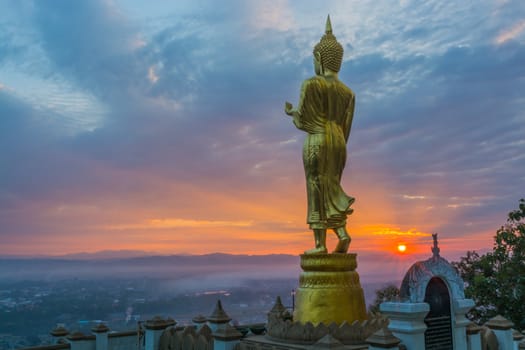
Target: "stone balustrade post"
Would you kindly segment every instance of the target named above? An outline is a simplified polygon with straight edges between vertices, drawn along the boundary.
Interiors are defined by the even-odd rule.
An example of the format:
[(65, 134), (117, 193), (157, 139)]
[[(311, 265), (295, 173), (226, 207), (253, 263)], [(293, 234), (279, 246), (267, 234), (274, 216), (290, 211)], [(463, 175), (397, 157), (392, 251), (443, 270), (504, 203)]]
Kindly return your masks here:
[(470, 324), (470, 320), (466, 319), (466, 314), (475, 304), (472, 299), (458, 299), (453, 301), (453, 305), (454, 321), (452, 327), (453, 327), (454, 349), (467, 349), (467, 336), (466, 327)]
[(208, 319), (204, 316), (202, 315), (198, 315), (194, 317), (193, 317), (192, 321), (196, 328), (196, 331), (199, 331), (202, 327), (202, 326), (206, 324), (207, 320)]
[(466, 328), (467, 340), (467, 345), (466, 349), (469, 350), (481, 350), (482, 345), (481, 344), (481, 333), (480, 333), (482, 328), (474, 323), (471, 322)]
[(96, 337), (92, 336), (86, 335), (81, 332), (75, 332), (69, 335), (68, 334), (67, 340), (69, 341), (70, 345), (70, 350), (94, 350), (95, 346), (94, 342)]
[(91, 329), (91, 330), (95, 335), (95, 349), (98, 350), (108, 350), (108, 335), (109, 329), (105, 324), (101, 323), (100, 323)]
[(66, 337), (69, 333), (69, 332), (64, 326), (64, 324), (57, 324), (57, 325), (50, 333), (50, 334), (53, 338), (53, 342), (56, 344), (62, 343), (63, 342), (67, 342)]
[(176, 323), (174, 320), (169, 318), (165, 320), (158, 316), (157, 316), (152, 319), (147, 321), (144, 323), (145, 333), (145, 350), (158, 350), (159, 346), (160, 338), (162, 334), (167, 327), (175, 325)]
[(513, 323), (506, 319), (500, 315), (498, 315), (488, 321), (485, 325), (493, 331), (498, 341), (499, 346), (499, 350), (513, 350), (514, 347), (512, 331)]
[(393, 334), (396, 337), (405, 345), (407, 350), (421, 350), (425, 349), (425, 331), (427, 327), (423, 320), (430, 310), (428, 303), (389, 302), (380, 303), (380, 312), (389, 318), (390, 322), (388, 328)]
[(517, 331), (513, 331), (513, 346), (514, 344), (513, 350), (519, 350), (520, 343), (522, 343), (524, 337), (525, 337), (521, 332)]
[(214, 343), (213, 350), (233, 350), (236, 345), (240, 342), (240, 340), (243, 336), (239, 331), (227, 323), (226, 323), (211, 335), (214, 337)]

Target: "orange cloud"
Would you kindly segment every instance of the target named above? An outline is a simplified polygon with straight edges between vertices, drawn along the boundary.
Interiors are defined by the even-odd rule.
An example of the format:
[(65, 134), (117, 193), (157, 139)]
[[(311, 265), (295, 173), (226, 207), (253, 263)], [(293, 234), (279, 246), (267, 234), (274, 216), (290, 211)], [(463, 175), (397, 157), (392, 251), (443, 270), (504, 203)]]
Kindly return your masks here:
[(505, 31), (499, 33), (495, 40), (496, 44), (500, 45), (519, 36), (525, 29), (525, 20), (523, 20), (515, 25), (511, 28)]
[(135, 223), (111, 225), (103, 227), (104, 229), (113, 230), (125, 230), (148, 229), (184, 228), (206, 228), (229, 227), (246, 227), (253, 226), (253, 221), (220, 221), (200, 220), (196, 220), (177, 218), (169, 218), (165, 219), (151, 219), (141, 223)]
[(368, 234), (383, 236), (400, 236), (413, 237), (417, 236), (422, 237), (431, 236), (430, 233), (418, 231), (417, 229), (401, 230), (400, 228), (396, 228), (379, 225), (371, 225), (363, 227), (363, 230)]

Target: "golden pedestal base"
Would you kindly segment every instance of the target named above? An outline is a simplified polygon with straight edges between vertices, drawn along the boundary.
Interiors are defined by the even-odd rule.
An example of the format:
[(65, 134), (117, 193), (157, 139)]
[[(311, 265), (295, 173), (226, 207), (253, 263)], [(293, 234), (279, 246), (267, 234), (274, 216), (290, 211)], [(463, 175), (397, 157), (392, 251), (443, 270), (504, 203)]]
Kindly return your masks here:
[(367, 318), (364, 295), (359, 280), (359, 275), (355, 270), (357, 266), (356, 258), (357, 254), (313, 254), (309, 255), (303, 254), (301, 258), (301, 267), (303, 271), (300, 276), (300, 285), (296, 294), (296, 304), (293, 318), (295, 322), (305, 323), (310, 322), (315, 325), (321, 323), (328, 325), (333, 322), (340, 324), (345, 321), (350, 324), (357, 320), (362, 322)]

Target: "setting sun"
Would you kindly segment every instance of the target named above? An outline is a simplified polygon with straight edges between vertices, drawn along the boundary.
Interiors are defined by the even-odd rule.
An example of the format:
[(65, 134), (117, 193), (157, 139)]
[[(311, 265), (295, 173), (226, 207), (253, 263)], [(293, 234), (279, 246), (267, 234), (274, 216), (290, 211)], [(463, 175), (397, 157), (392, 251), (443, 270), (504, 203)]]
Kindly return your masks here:
[(407, 247), (406, 246), (405, 244), (399, 244), (397, 247), (398, 251), (402, 253), (404, 253), (405, 252)]

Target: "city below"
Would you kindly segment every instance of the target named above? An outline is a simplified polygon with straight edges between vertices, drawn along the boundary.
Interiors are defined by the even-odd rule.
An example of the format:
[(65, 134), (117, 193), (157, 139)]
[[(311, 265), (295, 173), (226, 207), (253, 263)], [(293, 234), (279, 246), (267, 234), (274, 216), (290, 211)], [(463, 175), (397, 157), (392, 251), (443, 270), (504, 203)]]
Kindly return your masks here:
[[(275, 302), (276, 296), (281, 296), (284, 304), (290, 309), (294, 308), (293, 291), (298, 285), (298, 257), (289, 255), (247, 256), (220, 254), (201, 256), (160, 256), (113, 259), (66, 259), (62, 258), (16, 259), (0, 259), (0, 275), (5, 276), (0, 282), (0, 350), (7, 350), (52, 343), (50, 332), (57, 324), (63, 324), (68, 330), (89, 333), (92, 327), (102, 321), (113, 331), (127, 331), (137, 329), (137, 322), (148, 320), (157, 315), (174, 318), (180, 325), (191, 324), (191, 319), (198, 315), (208, 316), (212, 311), (217, 299), (221, 300), (235, 324), (266, 323), (267, 313)], [(385, 282), (363, 283), (367, 304), (372, 304), (375, 290), (384, 286)]]

